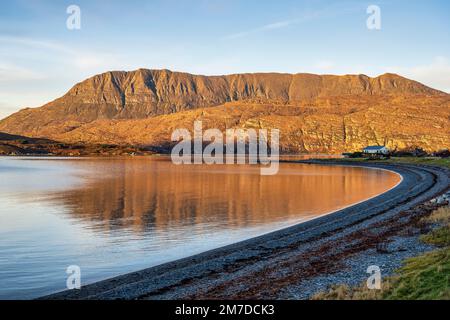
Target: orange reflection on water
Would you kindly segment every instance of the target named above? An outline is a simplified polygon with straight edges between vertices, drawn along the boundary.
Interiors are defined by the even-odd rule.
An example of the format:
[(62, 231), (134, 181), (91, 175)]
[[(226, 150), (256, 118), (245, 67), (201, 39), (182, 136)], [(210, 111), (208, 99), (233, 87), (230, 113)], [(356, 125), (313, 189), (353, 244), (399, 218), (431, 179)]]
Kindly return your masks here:
[(386, 191), (398, 183), (400, 178), (392, 172), (348, 167), (335, 167), (281, 163), (279, 173), (274, 176), (261, 176), (259, 166), (239, 165), (190, 165), (174, 166), (167, 158), (145, 158), (109, 159), (8, 158), (0, 159), (0, 239), (0, 298), (33, 298), (65, 289), (67, 265), (82, 266), (83, 279), (88, 283), (168, 262), (256, 236), (335, 210)]
[(284, 221), (298, 221), (326, 213), (366, 199), (390, 189), (400, 181), (399, 176), (391, 172), (378, 170), (349, 167), (337, 167), (281, 163), (279, 173), (274, 176), (261, 176), (258, 166), (242, 165), (186, 165), (176, 166), (166, 159), (150, 158), (136, 158), (138, 159), (90, 160), (80, 160), (74, 162), (92, 171), (84, 186), (58, 193), (54, 196), (69, 207), (74, 217), (99, 222), (95, 225), (107, 229), (125, 227), (129, 227), (138, 232), (146, 232), (150, 228), (155, 231), (161, 231), (172, 228), (186, 228), (193, 225), (201, 225), (207, 228), (238, 228)]

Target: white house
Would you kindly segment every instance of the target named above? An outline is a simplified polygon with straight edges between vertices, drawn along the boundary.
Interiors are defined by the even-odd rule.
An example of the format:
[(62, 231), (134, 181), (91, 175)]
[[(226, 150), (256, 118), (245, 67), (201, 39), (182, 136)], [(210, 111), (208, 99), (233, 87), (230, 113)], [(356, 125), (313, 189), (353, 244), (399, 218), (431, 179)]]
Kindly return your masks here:
[(363, 153), (367, 154), (376, 155), (386, 155), (389, 153), (389, 149), (384, 146), (369, 146), (363, 149)]

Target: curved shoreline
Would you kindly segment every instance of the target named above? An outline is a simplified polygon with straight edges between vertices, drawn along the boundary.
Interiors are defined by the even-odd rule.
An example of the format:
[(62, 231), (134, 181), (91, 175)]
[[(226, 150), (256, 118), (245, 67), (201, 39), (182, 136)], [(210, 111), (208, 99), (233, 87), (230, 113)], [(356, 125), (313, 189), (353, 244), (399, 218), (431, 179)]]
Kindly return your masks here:
[[(400, 181), (394, 186), (379, 194), (375, 195), (363, 200), (350, 204), (338, 209), (327, 212), (299, 222), (282, 228), (280, 229), (276, 229), (268, 233), (272, 233), (304, 223), (327, 216), (346, 209), (359, 204), (363, 203), (372, 199), (383, 195), (388, 192), (389, 192), (399, 186), (404, 180), (402, 175), (392, 170), (380, 168), (366, 167), (364, 168), (368, 169), (381, 170), (390, 172), (395, 174), (400, 177)], [(355, 165), (335, 164), (335, 166), (356, 167), (360, 167), (362, 166)], [(319, 165), (327, 165), (324, 163), (316, 163)], [(299, 163), (308, 163), (303, 161)]]
[[(386, 229), (396, 227), (391, 221), (399, 220), (401, 214), (446, 190), (449, 185), (449, 170), (441, 168), (398, 164), (361, 164), (329, 161), (325, 162), (310, 160), (297, 162), (310, 164), (359, 166), (393, 171), (403, 177), (400, 183), (388, 191), (364, 201), (301, 223), (257, 237), (189, 257), (85, 286), (81, 290), (67, 291), (47, 296), (40, 299), (161, 299), (238, 298), (242, 299), (255, 298), (279, 298), (281, 292), (295, 282), (331, 274), (341, 258), (346, 258), (374, 245), (377, 240), (377, 231), (381, 239)], [(374, 233), (373, 243), (364, 238), (364, 233)]]

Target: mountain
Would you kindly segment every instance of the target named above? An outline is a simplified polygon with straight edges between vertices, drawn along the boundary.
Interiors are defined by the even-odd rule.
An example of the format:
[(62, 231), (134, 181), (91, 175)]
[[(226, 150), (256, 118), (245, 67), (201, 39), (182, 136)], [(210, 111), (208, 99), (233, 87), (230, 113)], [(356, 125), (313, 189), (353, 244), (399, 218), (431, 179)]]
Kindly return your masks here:
[(111, 143), (117, 144), (164, 145), (169, 143), (172, 129), (186, 127), (192, 130), (193, 120), (203, 119), (205, 128), (212, 127), (279, 128), (281, 132), (281, 144), (285, 152), (332, 152), (355, 151), (368, 144), (386, 144), (392, 148), (421, 147), (429, 151), (450, 147), (449, 135), (450, 95), (433, 89), (419, 83), (394, 74), (387, 74), (374, 78), (363, 75), (335, 76), (331, 75), (262, 73), (256, 74), (239, 74), (223, 76), (204, 76), (161, 70), (149, 70), (141, 69), (131, 72), (109, 72), (92, 77), (76, 85), (64, 96), (39, 108), (21, 110), (0, 122), (0, 131), (34, 137), (44, 137), (66, 142)]

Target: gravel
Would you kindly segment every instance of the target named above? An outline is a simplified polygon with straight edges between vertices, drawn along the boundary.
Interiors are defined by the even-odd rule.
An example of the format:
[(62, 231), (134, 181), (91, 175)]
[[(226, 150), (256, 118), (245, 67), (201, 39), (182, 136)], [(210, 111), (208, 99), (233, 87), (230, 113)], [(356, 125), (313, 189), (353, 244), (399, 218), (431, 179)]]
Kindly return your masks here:
[[(369, 265), (380, 265), (383, 276), (390, 274), (401, 265), (402, 259), (430, 250), (430, 247), (418, 242), (417, 235), (400, 235), (403, 224), (415, 216), (414, 208), (446, 191), (449, 187), (450, 175), (448, 169), (416, 165), (360, 164), (351, 163), (352, 166), (363, 166), (391, 170), (402, 175), (403, 181), (394, 189), (370, 200), (322, 217), (291, 227), (248, 240), (183, 259), (85, 286), (81, 290), (67, 291), (44, 297), (43, 299), (245, 299), (304, 299), (319, 291), (327, 288), (332, 284), (345, 283), (355, 286), (369, 277), (366, 271)], [(379, 241), (387, 243), (388, 253), (380, 254), (375, 248)], [(343, 163), (328, 163), (332, 165), (343, 165)], [(313, 164), (318, 162), (306, 161)]]

